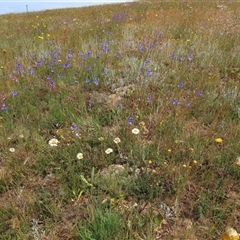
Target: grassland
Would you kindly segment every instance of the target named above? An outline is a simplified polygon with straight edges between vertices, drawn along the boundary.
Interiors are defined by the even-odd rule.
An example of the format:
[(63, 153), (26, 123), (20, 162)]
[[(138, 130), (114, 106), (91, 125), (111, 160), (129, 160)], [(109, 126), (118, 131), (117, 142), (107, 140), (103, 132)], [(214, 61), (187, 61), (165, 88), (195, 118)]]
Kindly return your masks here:
[(240, 232), (240, 120), (240, 8), (239, 3), (229, 2), (220, 7), (215, 3), (199, 2), (165, 3), (149, 1), (89, 7), (77, 9), (49, 10), (42, 12), (0, 15), (0, 55), (0, 105), (0, 239), (97, 240), (119, 239), (170, 240), (219, 239), (225, 227), (231, 226)]

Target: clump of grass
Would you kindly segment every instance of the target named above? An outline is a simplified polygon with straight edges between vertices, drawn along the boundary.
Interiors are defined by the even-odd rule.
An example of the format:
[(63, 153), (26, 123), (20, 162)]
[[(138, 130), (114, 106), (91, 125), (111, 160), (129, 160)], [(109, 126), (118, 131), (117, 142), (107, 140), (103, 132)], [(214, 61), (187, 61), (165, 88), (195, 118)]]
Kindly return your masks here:
[(19, 14), (0, 15), (1, 20), (0, 97), (0, 227), (2, 239), (111, 239), (172, 239), (176, 238), (203, 239), (218, 239), (226, 226), (238, 228), (239, 210), (239, 119), (240, 115), (239, 90), (239, 12), (238, 3), (229, 3), (220, 8), (214, 3), (181, 3), (171, 2), (142, 1), (123, 4)]
[(88, 222), (87, 220), (86, 223), (80, 223), (79, 228), (79, 237), (82, 239), (88, 240), (93, 239), (111, 239), (113, 238), (117, 239), (124, 236), (124, 234), (126, 239), (127, 237), (124, 232), (126, 227), (124, 223), (124, 219), (117, 212), (113, 210), (97, 208), (93, 211), (93, 216), (89, 216)]

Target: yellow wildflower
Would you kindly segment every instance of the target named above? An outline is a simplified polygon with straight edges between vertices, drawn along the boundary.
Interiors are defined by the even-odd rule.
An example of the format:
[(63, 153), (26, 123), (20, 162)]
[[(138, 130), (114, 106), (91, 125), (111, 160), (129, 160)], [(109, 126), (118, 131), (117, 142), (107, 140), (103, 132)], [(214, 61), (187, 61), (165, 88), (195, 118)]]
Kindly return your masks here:
[(216, 137), (215, 142), (220, 143), (224, 142), (223, 141), (221, 138), (217, 138)]
[(230, 227), (227, 227), (225, 231), (222, 236), (222, 240), (239, 240), (239, 235), (236, 230)]

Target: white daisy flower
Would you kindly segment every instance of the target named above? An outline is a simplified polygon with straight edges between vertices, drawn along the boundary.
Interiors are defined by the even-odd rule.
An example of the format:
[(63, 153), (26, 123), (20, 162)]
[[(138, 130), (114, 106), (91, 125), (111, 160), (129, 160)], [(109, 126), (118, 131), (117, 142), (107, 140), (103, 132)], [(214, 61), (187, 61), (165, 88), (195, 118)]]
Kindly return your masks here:
[(113, 141), (117, 144), (121, 142), (120, 138), (116, 137)]
[(83, 154), (82, 153), (78, 153), (77, 155), (77, 159), (81, 160), (82, 158), (83, 160)]
[(13, 153), (14, 151), (15, 153), (15, 148), (10, 148), (9, 151)]
[(140, 130), (137, 128), (133, 128), (132, 131), (132, 133), (137, 135), (138, 133), (139, 135)]
[(107, 154), (109, 154), (113, 152), (113, 149), (109, 148), (104, 152)]
[(236, 165), (240, 166), (240, 156), (238, 156), (235, 163)]
[(53, 139), (49, 140), (49, 142), (48, 142), (50, 146), (58, 146), (56, 145), (60, 142), (55, 138), (51, 138)]

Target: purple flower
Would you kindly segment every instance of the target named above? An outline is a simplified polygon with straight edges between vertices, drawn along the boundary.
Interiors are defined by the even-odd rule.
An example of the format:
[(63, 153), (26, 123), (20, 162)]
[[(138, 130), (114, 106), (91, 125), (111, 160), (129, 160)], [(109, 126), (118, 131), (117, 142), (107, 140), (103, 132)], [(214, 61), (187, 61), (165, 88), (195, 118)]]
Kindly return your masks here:
[(174, 98), (172, 101), (173, 105), (179, 105), (181, 103), (176, 99), (178, 98)]
[(24, 67), (19, 63), (15, 63), (16, 70), (14, 70), (14, 73), (19, 74), (23, 73), (24, 71)]
[(89, 83), (90, 82), (88, 78), (86, 78), (85, 81), (87, 83)]
[(156, 37), (158, 37), (160, 36), (164, 33), (162, 31), (158, 33), (157, 32)]
[(190, 103), (186, 103), (185, 105), (186, 107), (190, 107)]
[(63, 67), (63, 68), (67, 68), (70, 67), (70, 62), (69, 64), (68, 62), (64, 64)]
[(191, 61), (193, 60), (193, 56), (191, 54), (189, 57), (188, 55), (188, 60)]
[(1, 107), (1, 110), (7, 110), (7, 108), (6, 104), (3, 103)]
[(184, 83), (179, 83), (178, 86), (179, 88), (183, 88), (184, 87)]
[(150, 94), (147, 94), (147, 101), (148, 103), (151, 102), (152, 98)]
[(113, 20), (115, 21), (119, 21), (127, 18), (127, 14), (124, 12), (122, 13), (116, 14), (113, 16)]
[(203, 92), (202, 91), (198, 91), (198, 96), (203, 96)]
[(69, 52), (67, 57), (67, 61), (70, 61), (72, 57), (72, 53), (70, 52)]
[(13, 96), (16, 96), (17, 94), (16, 90), (15, 92), (14, 90), (12, 93)]
[(35, 63), (36, 67), (40, 67), (42, 63), (42, 61), (38, 61)]
[(88, 71), (92, 70), (91, 69), (91, 67), (89, 66), (85, 69)]
[(148, 69), (147, 72), (147, 76), (151, 76), (153, 72), (151, 71), (153, 70)]
[(54, 81), (51, 80), (49, 83), (50, 87), (54, 87), (55, 85)]
[(176, 52), (173, 52), (170, 56), (171, 59), (176, 60), (177, 59)]
[(185, 60), (185, 57), (181, 57), (180, 60), (183, 61)]
[(144, 52), (144, 48), (141, 43), (137, 46), (137, 47), (140, 52)]
[(77, 126), (76, 125), (72, 125), (71, 128), (71, 130), (75, 131), (76, 129), (77, 131)]
[(150, 63), (151, 59), (149, 58), (148, 57), (144, 64), (146, 65)]
[(132, 123), (133, 125), (134, 116), (131, 115), (129, 118), (127, 123), (131, 125)]
[(95, 78), (93, 82), (95, 85), (99, 85), (99, 82), (97, 78)]
[(34, 73), (34, 69), (31, 67), (29, 67), (29, 71), (32, 76)]
[(102, 43), (102, 50), (105, 54), (106, 53), (111, 50), (109, 49), (111, 48), (109, 48), (107, 43), (103, 42)]

